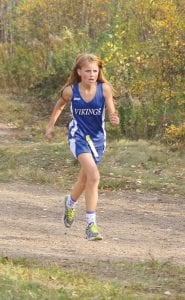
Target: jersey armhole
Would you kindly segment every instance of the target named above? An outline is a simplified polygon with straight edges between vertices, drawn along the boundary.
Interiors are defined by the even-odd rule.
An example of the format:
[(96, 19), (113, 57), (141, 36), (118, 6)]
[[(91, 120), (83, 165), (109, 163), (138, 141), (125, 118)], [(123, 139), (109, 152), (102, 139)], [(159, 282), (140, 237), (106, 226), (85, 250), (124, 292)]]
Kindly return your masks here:
[(78, 87), (78, 83), (73, 83), (75, 84), (71, 85), (72, 91), (73, 92), (72, 99), (76, 96), (79, 97), (80, 95)]
[(105, 102), (105, 97), (103, 87), (104, 82), (101, 82), (100, 84), (100, 88), (102, 96)]

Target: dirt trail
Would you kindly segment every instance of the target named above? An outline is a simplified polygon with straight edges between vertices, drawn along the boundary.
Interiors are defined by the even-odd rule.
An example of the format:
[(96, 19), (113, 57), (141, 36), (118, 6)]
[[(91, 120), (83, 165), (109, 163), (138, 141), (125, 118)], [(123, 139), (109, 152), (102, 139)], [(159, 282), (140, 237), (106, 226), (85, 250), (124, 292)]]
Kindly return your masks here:
[[(104, 237), (103, 241), (95, 242), (89, 242), (84, 238), (85, 218), (85, 210), (84, 199), (82, 198), (76, 210), (76, 219), (72, 229), (66, 229), (63, 224), (63, 214), (64, 210), (63, 203), (64, 191), (60, 191), (52, 187), (36, 185), (28, 185), (24, 183), (0, 183), (0, 201), (1, 205), (0, 216), (0, 251), (3, 255), (12, 256), (26, 257), (53, 262), (59, 262), (64, 266), (75, 266), (84, 265), (84, 261), (92, 265), (97, 261), (118, 261), (123, 259), (138, 260), (144, 260), (152, 258), (162, 261), (168, 261), (181, 264), (185, 264), (185, 202), (183, 198), (178, 196), (177, 197), (156, 193), (149, 193), (145, 194), (127, 191), (113, 192), (100, 192), (100, 196), (98, 208), (98, 222)], [(11, 134), (7, 128), (8, 135), (4, 133), (3, 139), (0, 142), (6, 141)], [(0, 135), (4, 129), (0, 128)]]

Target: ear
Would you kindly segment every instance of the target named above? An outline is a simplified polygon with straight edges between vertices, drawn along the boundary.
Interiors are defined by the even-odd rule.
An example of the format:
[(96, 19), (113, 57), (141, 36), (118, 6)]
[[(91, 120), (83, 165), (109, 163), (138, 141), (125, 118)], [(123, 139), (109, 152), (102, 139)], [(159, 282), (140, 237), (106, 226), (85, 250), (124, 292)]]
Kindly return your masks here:
[(78, 76), (82, 77), (81, 76), (81, 69), (77, 69), (77, 72)]

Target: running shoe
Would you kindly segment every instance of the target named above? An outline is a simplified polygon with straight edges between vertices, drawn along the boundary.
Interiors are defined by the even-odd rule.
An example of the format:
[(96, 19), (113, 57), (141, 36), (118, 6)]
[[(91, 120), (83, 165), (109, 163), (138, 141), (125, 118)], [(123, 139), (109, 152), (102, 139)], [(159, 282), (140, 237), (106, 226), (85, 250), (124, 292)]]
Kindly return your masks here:
[(67, 202), (68, 196), (65, 196), (65, 200), (64, 198), (65, 204), (65, 208), (64, 219), (64, 223), (67, 228), (71, 227), (71, 226), (73, 223), (74, 222), (75, 210), (76, 209), (67, 207)]
[(86, 237), (89, 241), (102, 240), (103, 238), (99, 232), (98, 229), (97, 224), (92, 222), (92, 223), (89, 224), (86, 229)]

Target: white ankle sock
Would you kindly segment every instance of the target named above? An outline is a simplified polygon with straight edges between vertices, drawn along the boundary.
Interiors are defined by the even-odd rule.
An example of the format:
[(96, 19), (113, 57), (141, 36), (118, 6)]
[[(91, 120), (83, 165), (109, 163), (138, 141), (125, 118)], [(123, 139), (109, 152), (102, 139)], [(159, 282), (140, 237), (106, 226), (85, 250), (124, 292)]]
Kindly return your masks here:
[(86, 211), (86, 222), (88, 226), (90, 223), (96, 223), (96, 211)]
[(67, 200), (66, 204), (68, 208), (72, 208), (76, 205), (77, 201), (73, 199), (69, 194)]

